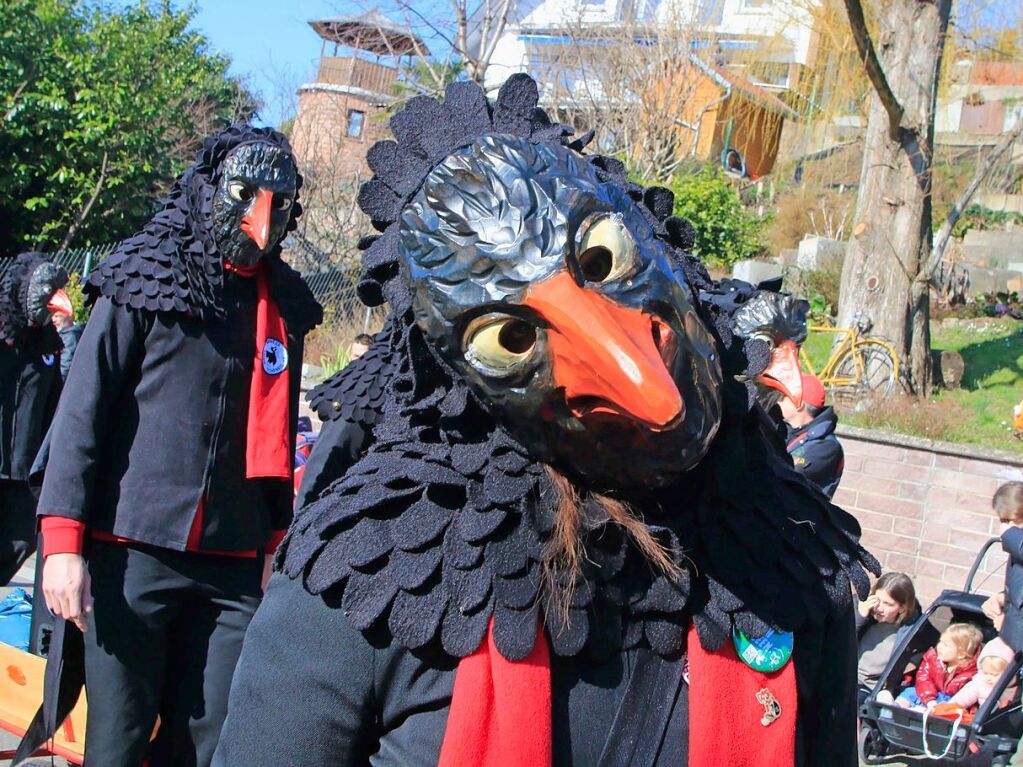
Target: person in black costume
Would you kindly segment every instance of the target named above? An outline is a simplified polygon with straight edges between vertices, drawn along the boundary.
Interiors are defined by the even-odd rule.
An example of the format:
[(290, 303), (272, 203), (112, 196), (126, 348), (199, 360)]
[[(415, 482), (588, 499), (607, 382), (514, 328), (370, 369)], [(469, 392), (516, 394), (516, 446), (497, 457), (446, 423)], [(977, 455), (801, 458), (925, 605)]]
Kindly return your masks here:
[(760, 405), (786, 427), (784, 438), (796, 470), (831, 499), (837, 490), (844, 466), (843, 450), (834, 434), (837, 418), (832, 409), (825, 407), (825, 391), (819, 380), (801, 372), (799, 360), (799, 348), (806, 338), (809, 303), (786, 294), (764, 289), (766, 283), (756, 287), (737, 280), (723, 280), (711, 300), (720, 305), (726, 305), (734, 312), (736, 331), (742, 338), (761, 340), (770, 350), (771, 360), (766, 370), (756, 378)]
[(381, 236), (364, 240), (362, 300), (391, 305), (388, 346), (392, 368), (367, 453), (300, 512), (278, 552), (274, 576), (245, 640), (214, 765), (234, 767), (272, 761), (292, 765), (637, 765), (850, 767), (855, 764), (855, 642), (850, 584), (864, 595), (876, 561), (859, 546), (856, 520), (810, 489), (788, 463), (775, 427), (756, 403), (754, 382), (771, 361), (766, 343), (734, 335), (734, 313), (699, 297), (716, 289), (703, 267), (680, 249), (692, 229), (672, 216), (672, 194), (631, 184), (616, 159), (582, 153), (589, 136), (575, 139), (537, 107), (537, 84), (521, 74), (508, 79), (493, 104), (472, 82), (449, 85), (443, 103), (416, 98), (390, 121), (396, 141), (377, 143), (368, 154), (374, 175), (358, 196)]
[[(160, 210), (140, 232), (124, 242), (87, 279), (86, 294), (94, 305), (66, 384), (75, 397), (58, 408), (39, 505), (45, 558), (43, 588), (48, 607), (84, 632), (84, 669), (89, 703), (85, 763), (104, 767), (150, 765), (209, 765), (225, 713), (228, 688), (245, 629), (260, 599), (265, 552), (272, 552), (292, 518), (292, 473), (303, 339), (323, 314), (301, 277), (280, 259), (280, 242), (301, 211), (297, 201), (300, 178), (287, 139), (273, 130), (237, 125), (206, 138), (194, 164), (178, 178)], [(59, 709), (78, 690), (65, 678), (46, 693)], [(48, 662), (70, 668), (68, 626), (64, 625), (62, 650), (52, 651)], [(29, 752), (38, 730), (21, 744)], [(159, 728), (150, 747), (149, 740), (159, 715)]]
[(0, 586), (8, 584), (36, 548), (35, 497), (30, 489), (28, 480), (33, 461), (52, 420), (62, 388), (60, 369), (62, 341), (50, 322), (50, 314), (70, 308), (70, 300), (63, 289), (68, 279), (65, 270), (41, 253), (30, 252), (19, 255), (8, 268), (0, 284)]

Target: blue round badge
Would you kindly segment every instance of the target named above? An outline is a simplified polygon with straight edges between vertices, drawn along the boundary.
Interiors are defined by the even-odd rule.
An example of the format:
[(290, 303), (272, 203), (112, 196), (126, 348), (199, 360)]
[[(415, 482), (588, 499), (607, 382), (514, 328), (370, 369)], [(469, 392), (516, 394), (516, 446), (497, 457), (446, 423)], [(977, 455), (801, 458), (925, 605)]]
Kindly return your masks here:
[(44, 365), (48, 367), (53, 366), (55, 362), (55, 355), (51, 353), (52, 354), (43, 354), (41, 358)]
[(733, 642), (739, 658), (747, 665), (756, 670), (764, 672), (773, 672), (783, 667), (791, 657), (793, 645), (793, 634), (789, 632), (777, 632), (770, 629), (764, 636), (749, 640), (741, 631), (733, 627)]
[(272, 338), (268, 338), (264, 345), (262, 353), (262, 362), (264, 371), (270, 375), (275, 375), (279, 374), (286, 369), (288, 362), (288, 353), (284, 344), (279, 340)]

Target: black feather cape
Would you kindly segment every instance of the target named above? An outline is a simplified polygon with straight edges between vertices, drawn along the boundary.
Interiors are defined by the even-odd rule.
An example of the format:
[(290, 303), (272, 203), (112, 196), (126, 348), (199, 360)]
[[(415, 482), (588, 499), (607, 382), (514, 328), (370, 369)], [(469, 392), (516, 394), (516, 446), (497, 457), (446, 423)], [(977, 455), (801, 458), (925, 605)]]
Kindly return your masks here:
[(310, 391), (308, 398), (311, 407), (321, 421), (344, 421), (372, 426), (382, 420), (385, 387), (392, 376), (394, 368), (394, 351), (391, 344), (393, 331), (392, 320), (388, 318), (382, 331), (376, 335), (364, 354)]
[[(856, 519), (832, 504), (793, 470), (772, 422), (753, 406), (746, 385), (726, 376), (724, 422), (706, 458), (677, 484), (646, 496), (625, 499), (675, 555), (683, 575), (674, 581), (655, 572), (623, 532), (590, 502), (584, 507), (586, 560), (573, 588), (568, 620), (544, 612), (549, 602), (541, 576), (544, 546), (553, 529), (557, 497), (547, 471), (497, 423), (435, 352), (413, 322), (409, 290), (398, 269), (395, 217), (433, 165), (483, 132), (506, 133), (569, 145), (569, 129), (552, 124), (537, 106), (537, 87), (530, 78), (516, 75), (504, 85), (495, 104), (489, 104), (477, 85), (459, 83), (449, 87), (443, 104), (416, 98), (391, 123), (399, 143), (378, 144), (369, 155), (375, 176), (359, 198), (383, 236), (365, 243), (366, 277), (359, 289), (367, 303), (390, 302), (393, 317), (380, 343), (389, 350), (390, 377), (385, 386), (373, 443), (365, 457), (298, 516), (278, 552), (276, 566), (314, 594), (333, 592), (352, 626), (364, 632), (385, 627), (401, 646), (463, 657), (476, 650), (492, 617), (496, 646), (507, 659), (523, 659), (535, 643), (537, 619), (542, 620), (553, 652), (564, 657), (586, 652), (598, 657), (645, 644), (664, 657), (681, 653), (691, 619), (705, 648), (716, 649), (729, 639), (733, 624), (753, 638), (772, 628), (792, 631), (851, 609), (851, 582), (864, 597), (869, 582), (864, 567), (877, 571), (877, 562), (859, 545)], [(606, 182), (620, 184), (644, 209), (695, 292), (715, 290), (701, 265), (676, 248), (692, 232), (686, 223), (671, 217), (671, 192), (629, 184), (620, 162), (598, 156), (588, 157)], [(732, 374), (748, 367), (741, 340), (730, 334), (727, 313), (710, 301), (699, 308), (716, 332)], [(371, 404), (364, 395), (342, 410), (352, 413)], [(361, 381), (370, 371), (356, 363), (348, 379)], [(580, 150), (587, 137), (570, 145)]]
[[(223, 319), (222, 293), (224, 268), (212, 234), (212, 205), (223, 160), (232, 149), (243, 144), (262, 141), (275, 145), (290, 155), (291, 148), (286, 138), (276, 131), (237, 124), (205, 139), (194, 163), (177, 179), (155, 215), (138, 233), (120, 243), (113, 253), (92, 271), (85, 283), (85, 292), (90, 303), (104, 295), (118, 305), (155, 312), (187, 314), (206, 320)], [(279, 245), (265, 257), (269, 263), (272, 294), (290, 332), (300, 337), (322, 321), (322, 309), (299, 274), (282, 260)], [(292, 231), (302, 210), (296, 198), (287, 230)]]
[(0, 282), (0, 341), (15, 346), (27, 341), (26, 331), (31, 331), (31, 343), (36, 344), (32, 351), (44, 354), (54, 353), (63, 349), (63, 343), (55, 328), (49, 323), (41, 328), (31, 328), (25, 309), (27, 294), (32, 273), (40, 264), (51, 260), (47, 255), (37, 252), (26, 252), (17, 256), (8, 268)]

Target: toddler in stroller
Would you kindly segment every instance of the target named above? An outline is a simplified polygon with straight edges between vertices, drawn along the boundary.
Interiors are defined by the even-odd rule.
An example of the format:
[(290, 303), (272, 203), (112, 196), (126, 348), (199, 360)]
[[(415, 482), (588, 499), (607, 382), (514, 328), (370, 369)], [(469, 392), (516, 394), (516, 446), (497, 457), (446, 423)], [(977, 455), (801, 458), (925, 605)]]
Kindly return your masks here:
[[(942, 633), (936, 645), (925, 653), (916, 674), (915, 682), (901, 691), (894, 702), (905, 708), (931, 709), (939, 703), (947, 702), (970, 682), (977, 672), (977, 654), (984, 638), (978, 626), (968, 623), (952, 623)], [(886, 689), (878, 694), (878, 700), (885, 701), (890, 695)]]
[[(993, 644), (998, 632), (982, 608), (984, 596), (971, 593), (973, 577), (989, 547), (1000, 542), (994, 537), (980, 552), (963, 591), (945, 590), (897, 643), (885, 668), (861, 707), (859, 745), (861, 760), (868, 764), (881, 764), (900, 754), (946, 759), (946, 763), (963, 763), (980, 750), (991, 757), (993, 766), (1007, 765), (1016, 748), (1023, 723), (1017, 678), (1023, 665), (1023, 654), (1006, 652), (1001, 640)], [(938, 715), (941, 709), (903, 708), (893, 698), (903, 690), (905, 675), (920, 666), (924, 655), (935, 646), (950, 624), (968, 624), (974, 626), (987, 642), (983, 656), (998, 656), (1007, 664), (985, 696), (978, 695), (975, 713), (959, 709), (949, 719)], [(996, 664), (992, 660), (983, 662), (993, 676)], [(968, 703), (973, 691), (958, 700), (963, 704)]]

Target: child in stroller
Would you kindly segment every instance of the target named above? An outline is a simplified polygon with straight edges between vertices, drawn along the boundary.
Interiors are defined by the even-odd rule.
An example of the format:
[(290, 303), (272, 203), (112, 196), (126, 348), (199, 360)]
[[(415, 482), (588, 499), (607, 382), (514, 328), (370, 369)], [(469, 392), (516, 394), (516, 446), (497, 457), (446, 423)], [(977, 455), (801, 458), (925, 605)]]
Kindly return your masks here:
[[(978, 627), (969, 623), (952, 623), (942, 633), (936, 645), (924, 654), (913, 685), (905, 687), (893, 701), (905, 708), (932, 709), (936, 704), (948, 701), (972, 680), (977, 672), (977, 654), (983, 642), (983, 635)], [(878, 700), (886, 701), (890, 694), (884, 689), (878, 696)]]
[(1023, 654), (1009, 653), (1011, 660), (984, 701), (979, 705), (971, 721), (963, 717), (948, 719), (933, 715), (931, 711), (903, 708), (892, 700), (902, 689), (907, 670), (915, 669), (928, 649), (934, 647), (946, 627), (955, 623), (973, 624), (988, 643), (997, 638), (997, 630), (981, 608), (985, 597), (971, 592), (973, 577), (991, 545), (1000, 543), (995, 537), (980, 552), (963, 591), (945, 590), (896, 645), (884, 671), (860, 708), (861, 724), (859, 742), (861, 760), (868, 764), (881, 764), (891, 756), (901, 754), (947, 758), (946, 763), (959, 763), (982, 749), (991, 755), (993, 767), (1007, 765), (1016, 748), (1023, 724), (1017, 678), (1023, 665)]

